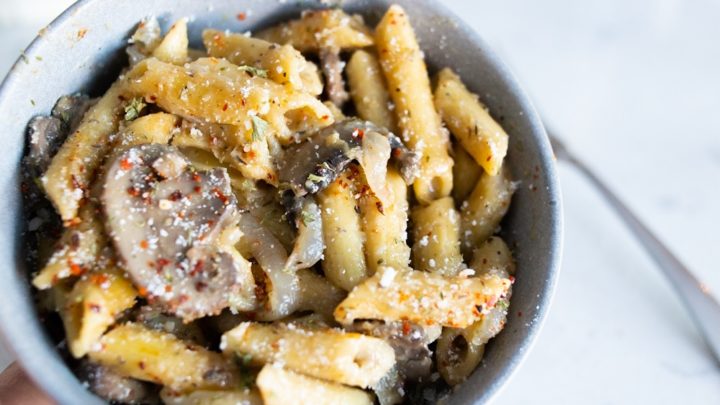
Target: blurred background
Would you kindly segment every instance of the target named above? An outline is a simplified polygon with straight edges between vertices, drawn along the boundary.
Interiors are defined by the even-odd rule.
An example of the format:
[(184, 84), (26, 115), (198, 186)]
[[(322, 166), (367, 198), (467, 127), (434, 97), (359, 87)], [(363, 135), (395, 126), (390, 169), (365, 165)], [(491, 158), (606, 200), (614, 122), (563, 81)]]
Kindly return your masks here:
[[(720, 292), (720, 72), (720, 0), (557, 0), (533, 1), (447, 0), (443, 1), (477, 31), (507, 63), (528, 92), (547, 124), (620, 195), (710, 288)], [(572, 168), (559, 164), (565, 211), (565, 246), (562, 272), (552, 309), (543, 330), (527, 360), (497, 398), (496, 404), (552, 403), (557, 404), (679, 403), (720, 404), (720, 371), (669, 284), (594, 189)], [(37, 32), (73, 1), (65, 0), (2, 0), (0, 18), (0, 78), (5, 74)], [(12, 360), (12, 356), (0, 348), (0, 370)]]

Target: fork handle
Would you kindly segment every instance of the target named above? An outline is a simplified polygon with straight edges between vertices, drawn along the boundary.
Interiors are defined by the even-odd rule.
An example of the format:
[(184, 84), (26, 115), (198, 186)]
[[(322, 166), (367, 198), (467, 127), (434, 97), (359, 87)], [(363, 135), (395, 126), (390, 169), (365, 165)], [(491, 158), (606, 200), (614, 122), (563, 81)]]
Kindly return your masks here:
[(662, 270), (684, 303), (694, 321), (714, 355), (716, 360), (720, 363), (720, 305), (710, 293), (708, 287), (696, 279), (693, 275), (680, 261), (638, 218), (587, 166), (570, 154), (566, 154), (565, 158), (584, 174), (597, 188), (624, 221), (655, 262)]

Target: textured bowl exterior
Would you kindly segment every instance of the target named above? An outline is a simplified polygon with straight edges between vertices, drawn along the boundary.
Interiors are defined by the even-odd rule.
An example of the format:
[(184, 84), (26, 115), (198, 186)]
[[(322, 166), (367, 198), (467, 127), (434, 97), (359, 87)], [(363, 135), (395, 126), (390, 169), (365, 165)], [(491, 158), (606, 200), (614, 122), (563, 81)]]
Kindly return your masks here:
[[(87, 391), (65, 365), (37, 317), (24, 259), (22, 202), (19, 190), (20, 162), (23, 151), (25, 127), (32, 116), (48, 113), (59, 96), (80, 91), (101, 94), (123, 66), (125, 41), (140, 19), (149, 15), (157, 15), (165, 29), (179, 17), (190, 16), (190, 42), (198, 47), (201, 30), (206, 27), (244, 31), (296, 16), (303, 8), (320, 6), (318, 1), (166, 0), (123, 1), (109, 0), (81, 0), (50, 24), (27, 49), (0, 87), (0, 116), (3, 120), (1, 139), (4, 151), (0, 164), (0, 225), (3, 237), (0, 241), (0, 329), (5, 342), (34, 381), (61, 404), (94, 404), (103, 402)], [(453, 404), (486, 403), (496, 394), (527, 354), (547, 313), (558, 275), (562, 243), (562, 221), (560, 193), (554, 158), (540, 119), (527, 97), (507, 69), (472, 30), (437, 2), (426, 0), (344, 0), (343, 9), (363, 14), (368, 22), (374, 24), (391, 3), (402, 5), (410, 16), (430, 68), (451, 67), (461, 76), (469, 88), (478, 93), (510, 135), (509, 164), (519, 187), (503, 227), (503, 235), (515, 252), (518, 266), (507, 326), (488, 346), (482, 363), (470, 378), (454, 392), (449, 402)], [(241, 22), (234, 16), (249, 10), (248, 18)]]

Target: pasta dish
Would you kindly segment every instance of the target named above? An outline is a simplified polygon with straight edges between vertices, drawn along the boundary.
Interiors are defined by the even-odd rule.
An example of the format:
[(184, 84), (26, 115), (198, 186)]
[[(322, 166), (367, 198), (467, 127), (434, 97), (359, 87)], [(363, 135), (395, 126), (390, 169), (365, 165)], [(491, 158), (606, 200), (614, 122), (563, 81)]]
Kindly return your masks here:
[(30, 259), (37, 270), (32, 279), (48, 330), (56, 318), (64, 331), (59, 346), (82, 383), (105, 400), (125, 403), (212, 404), (390, 404), (434, 401), (465, 380), (481, 362), (486, 343), (503, 329), (507, 315), (515, 266), (510, 249), (498, 234), (515, 187), (505, 160), (509, 137), (476, 96), (449, 67), (430, 75), (406, 12), (392, 5), (375, 28), (339, 9), (307, 10), (296, 19), (249, 34), (204, 29), (202, 50), (188, 46), (188, 19), (177, 20), (164, 35), (154, 17), (142, 20), (128, 42), (128, 66), (99, 99), (77, 94), (60, 97), (50, 116), (35, 117), (28, 126), (28, 149), (22, 164)]

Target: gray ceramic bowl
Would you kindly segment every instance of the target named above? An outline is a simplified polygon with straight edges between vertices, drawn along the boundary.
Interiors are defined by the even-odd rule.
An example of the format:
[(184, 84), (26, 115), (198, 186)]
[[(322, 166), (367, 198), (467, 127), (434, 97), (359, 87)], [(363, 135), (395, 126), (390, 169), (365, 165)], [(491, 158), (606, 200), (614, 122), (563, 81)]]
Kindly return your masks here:
[[(3, 121), (2, 142), (5, 155), (0, 161), (0, 225), (3, 238), (0, 242), (0, 324), (5, 342), (34, 381), (61, 404), (92, 404), (101, 402), (81, 385), (59, 356), (37, 316), (23, 258), (23, 221), (19, 183), (19, 164), (23, 151), (25, 127), (31, 117), (48, 113), (59, 96), (79, 91), (101, 94), (124, 63), (124, 42), (140, 19), (148, 15), (158, 16), (166, 28), (173, 21), (184, 16), (192, 17), (190, 28), (191, 41), (198, 45), (201, 30), (206, 27), (243, 31), (295, 16), (305, 7), (319, 7), (318, 1), (166, 0), (123, 1), (109, 0), (82, 0), (75, 4), (45, 29), (15, 65), (0, 88), (0, 115)], [(479, 93), (510, 135), (509, 163), (515, 179), (521, 182), (504, 225), (504, 233), (516, 254), (518, 268), (507, 327), (488, 345), (482, 365), (454, 394), (450, 402), (454, 404), (484, 403), (491, 399), (519, 365), (532, 345), (548, 310), (557, 276), (561, 251), (561, 212), (559, 188), (553, 156), (540, 120), (529, 100), (507, 69), (472, 30), (439, 4), (428, 0), (344, 0), (342, 7), (362, 14), (373, 25), (392, 2), (404, 6), (410, 16), (431, 69), (446, 66), (454, 68), (471, 89)], [(238, 12), (253, 10), (243, 23), (235, 18)]]

